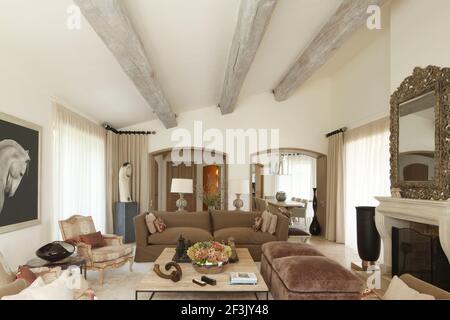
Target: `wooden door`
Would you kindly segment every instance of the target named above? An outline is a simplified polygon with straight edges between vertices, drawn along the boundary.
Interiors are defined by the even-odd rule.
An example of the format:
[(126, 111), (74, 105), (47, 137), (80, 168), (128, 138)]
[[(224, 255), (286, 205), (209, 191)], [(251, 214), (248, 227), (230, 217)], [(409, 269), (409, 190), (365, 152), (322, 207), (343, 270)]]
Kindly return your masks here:
[(179, 198), (179, 194), (171, 193), (171, 182), (173, 178), (186, 179), (193, 179), (194, 193), (192, 194), (185, 194), (184, 197), (187, 200), (188, 204), (185, 209), (189, 212), (196, 212), (196, 200), (197, 200), (195, 187), (196, 185), (196, 166), (194, 165), (188, 166), (184, 163), (174, 166), (173, 162), (167, 162), (167, 190), (166, 188), (167, 196), (166, 211), (171, 212), (177, 211), (176, 202)]
[[(219, 166), (215, 165), (209, 165), (203, 167), (203, 189), (202, 191), (206, 193), (211, 193), (220, 192), (221, 180), (221, 169)], [(208, 208), (204, 203), (203, 206), (203, 210), (208, 210)]]
[(259, 198), (263, 198), (264, 196), (264, 177), (263, 172), (264, 166), (260, 164), (256, 164), (255, 167), (255, 197)]

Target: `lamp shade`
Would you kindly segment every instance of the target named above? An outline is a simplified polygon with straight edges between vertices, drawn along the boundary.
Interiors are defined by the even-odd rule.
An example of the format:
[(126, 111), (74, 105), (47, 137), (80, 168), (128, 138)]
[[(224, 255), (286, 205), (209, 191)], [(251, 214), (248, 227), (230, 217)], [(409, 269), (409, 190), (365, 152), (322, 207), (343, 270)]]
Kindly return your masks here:
[(189, 194), (193, 193), (193, 180), (191, 179), (172, 179), (171, 186), (171, 193), (178, 193)]
[(230, 190), (232, 193), (239, 194), (248, 194), (249, 192), (249, 180), (230, 180)]

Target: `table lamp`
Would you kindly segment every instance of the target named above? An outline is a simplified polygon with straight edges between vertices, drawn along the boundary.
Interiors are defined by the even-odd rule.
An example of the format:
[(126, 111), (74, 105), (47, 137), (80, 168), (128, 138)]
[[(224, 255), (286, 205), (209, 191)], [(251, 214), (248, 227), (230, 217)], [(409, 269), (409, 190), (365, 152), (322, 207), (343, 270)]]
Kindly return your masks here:
[(188, 200), (184, 199), (184, 194), (192, 194), (193, 192), (193, 180), (191, 179), (172, 179), (171, 186), (171, 193), (178, 193), (180, 197), (176, 202), (176, 205), (178, 209), (177, 212), (182, 212), (186, 211), (185, 209), (187, 206), (187, 201)]
[(236, 194), (236, 199), (232, 202), (235, 207), (237, 211), (240, 211), (244, 204), (242, 198), (241, 200), (241, 195), (250, 193), (249, 192), (249, 180), (231, 180), (230, 183), (230, 191)]

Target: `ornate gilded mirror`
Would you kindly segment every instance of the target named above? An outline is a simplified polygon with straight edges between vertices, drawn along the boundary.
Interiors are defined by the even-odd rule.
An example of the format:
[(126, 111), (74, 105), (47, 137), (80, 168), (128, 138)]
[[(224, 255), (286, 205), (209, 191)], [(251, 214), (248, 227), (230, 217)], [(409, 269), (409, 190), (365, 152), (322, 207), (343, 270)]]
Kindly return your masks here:
[(437, 200), (443, 200), (450, 199), (450, 73), (450, 69), (431, 66), (424, 68), (415, 68), (412, 76), (405, 79), (400, 86), (391, 96), (391, 133), (390, 142), (391, 164), (391, 188), (400, 191), (401, 196), (405, 198)]

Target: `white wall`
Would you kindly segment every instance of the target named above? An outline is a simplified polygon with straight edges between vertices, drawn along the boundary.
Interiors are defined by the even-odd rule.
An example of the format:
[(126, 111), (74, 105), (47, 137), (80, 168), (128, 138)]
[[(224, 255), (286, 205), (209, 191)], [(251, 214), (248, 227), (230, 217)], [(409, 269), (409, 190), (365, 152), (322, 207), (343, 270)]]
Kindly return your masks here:
[(385, 7), (382, 13), (382, 30), (371, 30), (364, 28), (355, 34), (339, 51), (328, 65), (339, 64), (341, 60), (345, 60), (343, 64), (336, 68), (331, 76), (331, 105), (332, 119), (330, 131), (343, 127), (354, 128), (389, 115), (390, 83), (390, 28), (389, 7)]
[(8, 233), (0, 234), (0, 250), (12, 268), (22, 263), (23, 264), (29, 259), (35, 257), (34, 252), (42, 245), (50, 241), (52, 228), (51, 223), (52, 201), (51, 191), (52, 179), (52, 159), (51, 155), (52, 143), (52, 108), (50, 96), (38, 88), (25, 77), (12, 70), (8, 61), (0, 58), (0, 111), (19, 118), (36, 124), (42, 126), (43, 130), (41, 156), (41, 195), (40, 193), (42, 223), (40, 225)]
[[(178, 127), (170, 130), (165, 129), (160, 122), (156, 120), (135, 125), (122, 129), (127, 130), (156, 130), (157, 134), (150, 138), (149, 152), (152, 152), (175, 146), (177, 141), (171, 141), (171, 134), (178, 128), (186, 129), (193, 133), (194, 121), (202, 121), (203, 131), (210, 128), (216, 128), (225, 135), (225, 129), (279, 129), (280, 147), (302, 148), (326, 154), (327, 148), (327, 142), (325, 135), (330, 125), (330, 81), (325, 78), (313, 78), (295, 95), (287, 101), (280, 103), (275, 101), (271, 92), (257, 95), (241, 100), (233, 113), (226, 115), (221, 115), (220, 110), (215, 106), (184, 113), (178, 115)], [(229, 166), (229, 179), (249, 179), (250, 171), (248, 164), (235, 164)], [(233, 196), (230, 192), (229, 201), (230, 209), (232, 207)], [(243, 197), (245, 205), (244, 209), (248, 208), (248, 197)], [(193, 142), (191, 145), (200, 146)]]
[(446, 0), (396, 0), (392, 2), (391, 13), (391, 88), (393, 92), (406, 77), (412, 74), (414, 68), (418, 66), (423, 67), (430, 65), (435, 65), (443, 67), (450, 67), (450, 43), (449, 39), (450, 21), (449, 15), (450, 11), (450, 1)]

